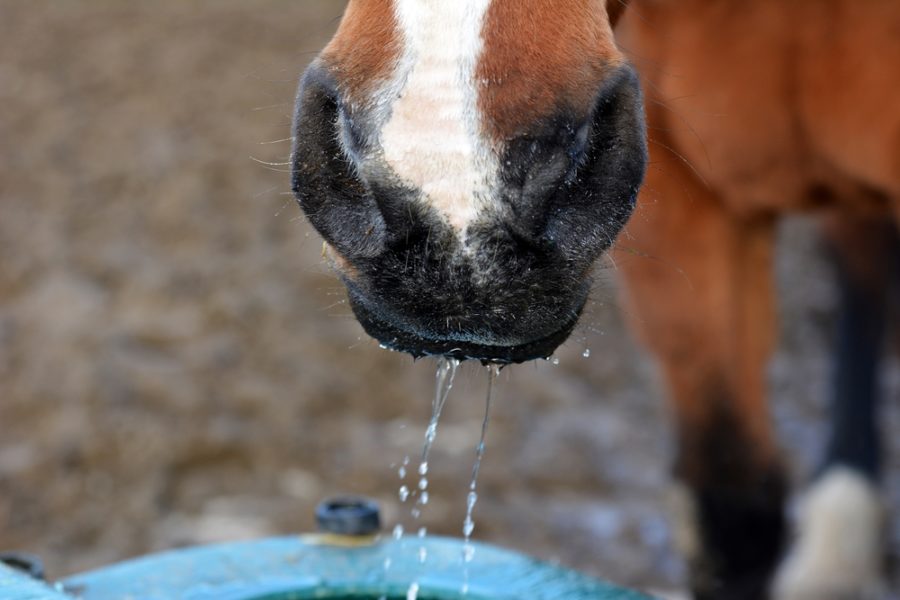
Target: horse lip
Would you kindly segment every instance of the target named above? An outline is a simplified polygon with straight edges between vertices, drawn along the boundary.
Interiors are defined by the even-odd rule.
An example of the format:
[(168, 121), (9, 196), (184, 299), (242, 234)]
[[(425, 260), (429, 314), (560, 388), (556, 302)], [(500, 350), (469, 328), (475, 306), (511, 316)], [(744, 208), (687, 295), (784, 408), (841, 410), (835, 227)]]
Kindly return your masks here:
[(443, 356), (460, 360), (478, 360), (485, 364), (515, 364), (537, 359), (546, 359), (569, 337), (577, 324), (586, 299), (563, 325), (554, 332), (540, 338), (521, 343), (508, 345), (500, 345), (471, 341), (461, 341), (457, 339), (431, 339), (388, 323), (369, 308), (368, 303), (352, 288), (349, 292), (350, 305), (357, 319), (369, 335), (378, 340), (382, 347), (410, 354), (417, 358), (425, 356)]

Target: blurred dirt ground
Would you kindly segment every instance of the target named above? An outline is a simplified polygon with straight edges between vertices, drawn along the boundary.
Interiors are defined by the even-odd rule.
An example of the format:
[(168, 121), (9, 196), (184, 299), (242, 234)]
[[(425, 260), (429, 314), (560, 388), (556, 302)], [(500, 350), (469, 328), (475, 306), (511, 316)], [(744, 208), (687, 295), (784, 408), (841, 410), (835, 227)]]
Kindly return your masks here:
[[(380, 350), (351, 318), (340, 287), (321, 263), (319, 245), (288, 194), (289, 122), (296, 77), (335, 27), (342, 3), (323, 0), (166, 0), (127, 3), (115, 0), (0, 0), (0, 547), (36, 551), (55, 577), (172, 546), (310, 530), (315, 502), (340, 490), (368, 494), (381, 500), (389, 523), (410, 519), (397, 501), (396, 463), (419, 452), (432, 394), (435, 365)], [(622, 330), (612, 269), (605, 269), (585, 322), (558, 354), (561, 364), (542, 363), (504, 369), (481, 477), (475, 536), (631, 585), (673, 587), (680, 583), (684, 569), (672, 552), (663, 502), (672, 447), (653, 367)], [(792, 223), (779, 268), (785, 330), (770, 373), (777, 419), (800, 481), (809, 476), (821, 447), (834, 293), (810, 223)], [(432, 462), (431, 499), (422, 520), (432, 532), (460, 535), (486, 380), (483, 369), (465, 365), (446, 409)], [(886, 484), (892, 507), (900, 506), (900, 406), (886, 404), (883, 419), (889, 454)], [(889, 398), (900, 398), (900, 367), (895, 357), (886, 365), (884, 385)], [(890, 537), (896, 553), (900, 538), (895, 514)]]

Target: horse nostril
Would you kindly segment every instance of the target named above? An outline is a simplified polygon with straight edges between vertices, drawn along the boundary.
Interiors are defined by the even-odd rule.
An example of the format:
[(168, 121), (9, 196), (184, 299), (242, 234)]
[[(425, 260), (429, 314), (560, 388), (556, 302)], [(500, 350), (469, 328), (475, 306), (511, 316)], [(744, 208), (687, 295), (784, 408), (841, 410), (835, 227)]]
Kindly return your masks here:
[(361, 163), (369, 144), (369, 137), (365, 132), (364, 128), (358, 119), (348, 114), (344, 107), (338, 107), (336, 127), (344, 149), (353, 164), (357, 165)]
[(560, 126), (558, 130), (552, 130), (545, 136), (522, 136), (507, 143), (503, 156), (500, 176), (503, 201), (510, 213), (515, 230), (529, 237), (539, 237), (546, 226), (547, 208), (551, 198), (564, 182), (573, 164), (571, 146), (575, 141), (573, 128), (569, 126)]
[[(593, 108), (587, 116), (578, 117), (565, 113), (533, 125), (533, 131), (506, 142), (501, 162), (501, 187), (504, 202), (518, 232), (533, 239), (547, 238), (558, 241), (612, 240), (632, 211), (637, 189), (642, 181), (646, 160), (641, 96), (634, 71), (629, 67), (624, 67), (608, 79), (597, 95)], [(601, 243), (587, 253), (595, 258), (609, 243)], [(572, 248), (582, 255), (587, 248)]]
[(329, 244), (348, 259), (374, 257), (382, 251), (385, 240), (385, 222), (369, 188), (359, 176), (338, 136), (339, 118), (339, 95), (335, 84), (325, 69), (315, 64), (304, 74), (301, 81), (294, 122), (294, 144), (292, 156), (292, 190), (311, 223)]
[(581, 146), (580, 152), (564, 182), (553, 195), (547, 209), (546, 236), (558, 242), (564, 251), (582, 256), (592, 261), (599, 253), (607, 248), (632, 213), (647, 164), (647, 151), (642, 99), (636, 72), (629, 66), (625, 66), (608, 79), (598, 96), (588, 125), (577, 133), (584, 138), (571, 147)]

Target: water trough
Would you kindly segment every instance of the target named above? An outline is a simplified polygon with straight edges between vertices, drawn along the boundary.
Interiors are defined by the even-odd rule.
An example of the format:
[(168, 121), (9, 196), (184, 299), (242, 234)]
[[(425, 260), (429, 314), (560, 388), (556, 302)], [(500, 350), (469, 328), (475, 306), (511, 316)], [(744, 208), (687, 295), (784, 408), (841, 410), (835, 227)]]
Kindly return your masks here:
[[(45, 583), (26, 572), (0, 563), (0, 596), (5, 600), (124, 600), (407, 600), (411, 582), (418, 582), (417, 600), (649, 600), (648, 597), (530, 557), (486, 544), (470, 542), (474, 552), (471, 562), (464, 562), (465, 540), (430, 536), (423, 539), (413, 536), (397, 539), (368, 532), (377, 526), (377, 518), (365, 517), (348, 525), (346, 520), (324, 518), (320, 508), (319, 521), (329, 532), (187, 548), (142, 557), (67, 578), (54, 584)], [(418, 558), (420, 548), (426, 548), (428, 560), (423, 565)], [(464, 570), (469, 592), (463, 593)]]

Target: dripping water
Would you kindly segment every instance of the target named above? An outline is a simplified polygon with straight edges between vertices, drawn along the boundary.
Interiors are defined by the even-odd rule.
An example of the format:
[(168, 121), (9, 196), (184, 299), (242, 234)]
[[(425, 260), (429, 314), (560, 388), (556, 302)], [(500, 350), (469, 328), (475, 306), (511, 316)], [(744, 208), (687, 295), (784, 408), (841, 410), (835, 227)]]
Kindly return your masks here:
[(405, 482), (407, 474), (407, 468), (410, 462), (410, 458), (407, 454), (404, 458), (400, 466), (397, 471), (401, 484), (398, 490), (398, 496), (401, 503), (405, 503), (408, 499), (411, 493)]
[(500, 366), (495, 364), (487, 365), (488, 381), (484, 416), (479, 443), (476, 447), (475, 459), (466, 502), (467, 507), (465, 519), (463, 525), (464, 543), (463, 547), (464, 581), (462, 588), (462, 593), (467, 596), (469, 589), (469, 563), (474, 559), (475, 549), (471, 542), (471, 538), (475, 525), (473, 518), (474, 509), (478, 500), (477, 487), (477, 480), (482, 460), (484, 455), (486, 435), (490, 417), (490, 412), (495, 390), (495, 382), (499, 374)]
[(407, 593), (406, 600), (417, 600), (418, 593), (419, 589), (419, 585), (417, 582), (413, 582), (408, 589)]
[[(405, 484), (410, 460), (407, 455), (397, 473), (402, 482), (398, 492), (399, 500), (405, 504), (411, 497), (415, 498), (410, 514), (414, 520), (419, 520), (424, 506), (428, 505), (430, 499), (428, 488), (429, 457), (437, 435), (439, 421), (454, 381), (460, 361), (454, 358), (440, 357), (437, 362), (435, 392), (432, 402), (432, 414), (425, 432), (423, 448), (419, 465), (416, 471), (419, 478), (414, 487)], [(428, 531), (424, 526), (418, 528), (417, 534), (420, 544), (417, 553), (418, 561), (423, 564), (427, 561), (427, 548), (423, 545)], [(413, 582), (408, 589), (407, 598), (415, 600), (419, 587), (418, 582)], [(404, 527), (399, 524), (394, 528), (393, 534), (394, 540), (402, 540), (404, 533)], [(390, 567), (390, 563), (385, 563), (385, 578)]]
[(429, 460), (430, 453), (437, 435), (438, 423), (455, 378), (460, 361), (454, 358), (440, 357), (438, 361), (436, 373), (436, 385), (435, 394), (432, 404), (432, 415), (425, 433), (425, 438), (418, 473), (420, 477), (418, 484), (419, 492), (417, 504), (427, 504), (427, 499)]
[[(429, 503), (428, 479), (429, 465), (429, 457), (437, 435), (439, 421), (454, 381), (460, 362), (457, 358), (440, 357), (437, 363), (435, 393), (432, 403), (432, 416), (426, 429), (421, 459), (417, 471), (419, 478), (416, 492), (416, 501), (411, 511), (413, 519), (418, 520), (424, 507)], [(427, 552), (424, 545), (420, 545), (418, 553), (419, 562), (424, 563), (427, 557)], [(423, 541), (427, 534), (426, 528), (420, 527), (418, 537)]]
[[(397, 470), (397, 474), (401, 484), (398, 490), (398, 497), (402, 505), (406, 503), (412, 493), (405, 482), (407, 474), (407, 468), (410, 462), (410, 457), (406, 454)], [(397, 523), (393, 528), (391, 534), (393, 539), (398, 541), (402, 539), (404, 532), (404, 528), (401, 523)], [(389, 558), (384, 561), (383, 568), (385, 581), (387, 580), (392, 564), (392, 562)], [(395, 463), (391, 468), (396, 467)], [(386, 599), (386, 596), (381, 597)]]

